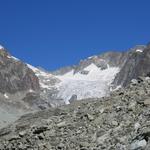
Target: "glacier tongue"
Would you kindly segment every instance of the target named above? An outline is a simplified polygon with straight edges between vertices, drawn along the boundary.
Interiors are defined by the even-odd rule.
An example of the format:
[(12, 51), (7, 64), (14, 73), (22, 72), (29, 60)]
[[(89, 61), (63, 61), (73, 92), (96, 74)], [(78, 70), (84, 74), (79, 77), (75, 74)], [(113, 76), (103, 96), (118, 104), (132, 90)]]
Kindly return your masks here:
[(119, 68), (117, 67), (109, 67), (108, 65), (108, 68), (104, 70), (102, 70), (92, 63), (92, 64), (83, 69), (86, 71), (88, 71), (90, 72), (86, 75), (84, 75), (79, 72), (75, 74), (74, 75), (74, 70), (73, 70), (66, 74), (65, 75), (57, 76), (56, 77), (60, 79), (62, 82), (59, 83), (59, 90), (58, 97), (60, 97), (64, 99), (66, 104), (70, 103), (69, 102), (69, 100), (72, 96), (73, 95), (77, 95), (77, 99), (80, 100), (86, 98), (96, 98), (106, 96), (109, 92), (109, 88), (115, 76), (119, 71)]

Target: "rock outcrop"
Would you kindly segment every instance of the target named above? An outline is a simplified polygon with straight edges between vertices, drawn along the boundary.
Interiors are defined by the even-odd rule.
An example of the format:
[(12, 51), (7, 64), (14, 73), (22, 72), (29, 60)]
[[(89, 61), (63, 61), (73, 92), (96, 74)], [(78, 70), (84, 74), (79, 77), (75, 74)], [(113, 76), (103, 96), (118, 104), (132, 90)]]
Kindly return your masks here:
[[(38, 77), (35, 74), (27, 65), (9, 54), (6, 50), (6, 49), (1, 46), (0, 47), (0, 127), (1, 127), (15, 120), (22, 115), (32, 110), (33, 106), (37, 105), (34, 98), (34, 104), (33, 104), (33, 100), (32, 98), (32, 103), (31, 105), (31, 100), (27, 99), (28, 97), (27, 98), (28, 93), (39, 93), (40, 90), (39, 81)], [(23, 100), (26, 99), (26, 101)]]
[(37, 76), (35, 76), (34, 72), (29, 68), (28, 68), (26, 64), (20, 61), (15, 59), (3, 48), (1, 48), (0, 51), (0, 92), (3, 93), (7, 93), (5, 92), (11, 93), (20, 92), (18, 91), (23, 91), (31, 89), (36, 91), (39, 90), (39, 82)]
[(147, 47), (135, 47), (135, 48), (130, 50), (128, 53), (126, 60), (123, 66), (122, 66), (120, 71), (117, 75), (114, 81), (115, 86), (116, 85), (120, 85), (124, 87), (125, 87), (129, 84), (132, 79), (136, 79), (140, 76), (146, 76), (150, 71), (150, 66), (149, 68), (150, 62), (150, 49), (147, 45)]

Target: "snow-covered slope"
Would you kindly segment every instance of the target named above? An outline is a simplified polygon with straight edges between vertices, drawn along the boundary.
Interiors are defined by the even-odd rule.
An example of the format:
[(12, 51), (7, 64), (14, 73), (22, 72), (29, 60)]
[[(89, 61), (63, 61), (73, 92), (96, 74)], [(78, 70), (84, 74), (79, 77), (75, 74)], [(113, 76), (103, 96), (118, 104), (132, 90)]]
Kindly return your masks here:
[(79, 100), (87, 98), (97, 98), (102, 97), (108, 95), (109, 91), (110, 85), (114, 79), (116, 74), (119, 72), (119, 68), (117, 67), (109, 67), (109, 65), (107, 65), (107, 68), (102, 70), (94, 64), (92, 63), (86, 67), (81, 71), (86, 71), (86, 75), (81, 72), (74, 73), (74, 71), (73, 69), (69, 72), (63, 75), (59, 75), (55, 76), (49, 73), (45, 72), (30, 65), (28, 65), (35, 73), (39, 78), (41, 88), (43, 89), (44, 93), (46, 93), (49, 91), (55, 90), (55, 98), (58, 99), (63, 99), (63, 101), (67, 104), (69, 103), (69, 99), (74, 95), (76, 95), (78, 101)]
[[(81, 61), (78, 65), (62, 68), (51, 73), (43, 71), (32, 66), (28, 65), (28, 67), (32, 69), (39, 78), (40, 84), (42, 91), (42, 95), (45, 99), (45, 94), (47, 99), (48, 100), (52, 101), (63, 100), (67, 105), (71, 101), (73, 96), (73, 100), (79, 100), (87, 98), (97, 98), (106, 96), (110, 93), (111, 89), (111, 85), (113, 84), (115, 88), (128, 85), (133, 78), (137, 78), (136, 74), (141, 75), (141, 71), (134, 71), (137, 62), (141, 62), (138, 64), (142, 64), (143, 60), (143, 57), (148, 50), (146, 50), (146, 46), (138, 45), (126, 52), (110, 52), (100, 55), (89, 57)], [(149, 62), (148, 58), (149, 58), (147, 54), (147, 58), (146, 62)], [(148, 69), (146, 69), (142, 72), (147, 72)], [(148, 66), (148, 63), (144, 66)], [(137, 66), (140, 67), (140, 65)]]
[(51, 89), (53, 86), (54, 85), (59, 82), (59, 79), (58, 79), (53, 75), (49, 73), (39, 69), (29, 64), (27, 64), (28, 67), (34, 71), (36, 75), (39, 79), (39, 81), (41, 88), (46, 89)]
[(110, 85), (113, 80), (114, 79), (116, 74), (118, 73), (119, 69), (118, 67), (109, 67), (108, 65), (107, 69), (102, 70), (99, 68), (94, 64), (91, 64), (85, 68), (84, 67), (84, 71), (88, 71), (88, 74), (82, 74), (79, 72), (75, 74), (74, 75), (74, 70), (73, 70), (66, 74), (61, 76), (57, 76), (62, 82), (59, 83), (59, 91), (58, 96), (64, 99), (67, 104), (69, 103), (69, 99), (73, 96), (71, 95), (77, 95), (77, 98), (78, 100), (88, 98), (96, 98), (106, 96), (109, 92)]

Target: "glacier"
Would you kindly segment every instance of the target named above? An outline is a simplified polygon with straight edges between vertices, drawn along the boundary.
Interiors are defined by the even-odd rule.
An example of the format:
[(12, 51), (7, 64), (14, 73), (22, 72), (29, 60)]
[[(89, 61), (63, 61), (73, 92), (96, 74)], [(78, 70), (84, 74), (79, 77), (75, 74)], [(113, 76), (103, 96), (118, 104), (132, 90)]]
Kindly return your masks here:
[(58, 97), (60, 97), (64, 99), (66, 104), (69, 104), (69, 100), (72, 96), (73, 95), (77, 95), (77, 100), (79, 100), (87, 98), (97, 98), (102, 97), (108, 95), (109, 91), (110, 85), (114, 79), (116, 74), (119, 72), (119, 68), (117, 67), (109, 67), (109, 64), (107, 68), (107, 69), (102, 70), (92, 63), (83, 70), (88, 71), (90, 72), (86, 75), (82, 74), (79, 72), (75, 74), (74, 75), (74, 70), (70, 71), (71, 72), (64, 74), (66, 75), (57, 76), (55, 76), (63, 82), (60, 82), (59, 85), (59, 90)]
[[(98, 98), (106, 96), (110, 93), (110, 86), (116, 75), (119, 71), (119, 67), (110, 67), (108, 64), (106, 69), (102, 69), (98, 67), (93, 63), (91, 63), (91, 64), (84, 68), (84, 71), (88, 72), (88, 74), (83, 74), (80, 72), (74, 73), (74, 71), (73, 69), (69, 72), (63, 75), (52, 75), (51, 73), (45, 72), (39, 69), (28, 64), (27, 64), (29, 68), (33, 70), (37, 76), (38, 76), (41, 88), (45, 89), (46, 90), (50, 90), (53, 88), (57, 89), (58, 92), (56, 97), (59, 98), (63, 99), (66, 104), (67, 104), (71, 103), (69, 101), (72, 96), (72, 95), (76, 95), (78, 100), (89, 98)], [(55, 84), (51, 84), (49, 81), (53, 80), (51, 79), (55, 79), (57, 81)]]

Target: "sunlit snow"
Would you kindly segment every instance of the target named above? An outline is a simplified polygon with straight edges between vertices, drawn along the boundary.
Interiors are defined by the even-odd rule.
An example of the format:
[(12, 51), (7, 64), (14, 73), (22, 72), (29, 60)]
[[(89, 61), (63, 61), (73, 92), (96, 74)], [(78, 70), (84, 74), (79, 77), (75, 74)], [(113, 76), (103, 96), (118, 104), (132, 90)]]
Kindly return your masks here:
[(7, 100), (9, 98), (7, 94), (5, 92), (4, 96)]
[(14, 59), (14, 60), (19, 61), (19, 59), (13, 56), (10, 57)]
[(50, 89), (53, 87), (51, 86), (53, 85), (49, 84), (50, 80), (55, 78), (52, 74), (45, 72), (29, 64), (27, 64), (28, 67), (34, 71), (36, 75), (39, 79), (40, 87), (46, 89)]
[(59, 92), (58, 96), (64, 99), (66, 103), (69, 103), (69, 100), (73, 94), (77, 95), (77, 99), (79, 100), (85, 98), (91, 98), (95, 97), (96, 98), (105, 96), (109, 93), (109, 89), (110, 85), (114, 78), (117, 73), (118, 73), (119, 69), (120, 68), (114, 67), (108, 67), (107, 69), (103, 70), (102, 70), (95, 65), (96, 64), (92, 64), (87, 67), (83, 70), (85, 70), (90, 72), (86, 75), (85, 75), (78, 73), (74, 74), (73, 72), (74, 72), (73, 70), (66, 74), (61, 76), (55, 76), (58, 78), (62, 81), (59, 86)]
[[(108, 64), (107, 69), (102, 70), (92, 63), (84, 69), (84, 71), (88, 71), (88, 74), (82, 74), (79, 72), (74, 74), (74, 70), (71, 71), (63, 75), (55, 76), (49, 73), (43, 71), (32, 66), (28, 64), (27, 64), (29, 68), (31, 68), (39, 78), (41, 88), (47, 89), (49, 90), (54, 87), (55, 88), (57, 88), (59, 92), (58, 93), (57, 97), (60, 98), (62, 98), (65, 102), (67, 105), (69, 102), (69, 100), (74, 94), (77, 95), (77, 99), (79, 100), (87, 98), (97, 98), (105, 96), (109, 94), (110, 90), (110, 85), (115, 77), (115, 75), (119, 72), (119, 68), (115, 67), (109, 67), (109, 65)], [(49, 84), (48, 81), (49, 81), (53, 78), (54, 78), (61, 81), (53, 85)]]
[(143, 50), (139, 49), (137, 49), (136, 52), (141, 52), (142, 54)]

